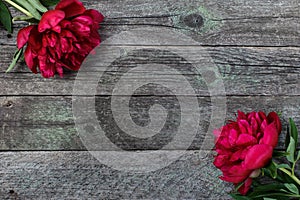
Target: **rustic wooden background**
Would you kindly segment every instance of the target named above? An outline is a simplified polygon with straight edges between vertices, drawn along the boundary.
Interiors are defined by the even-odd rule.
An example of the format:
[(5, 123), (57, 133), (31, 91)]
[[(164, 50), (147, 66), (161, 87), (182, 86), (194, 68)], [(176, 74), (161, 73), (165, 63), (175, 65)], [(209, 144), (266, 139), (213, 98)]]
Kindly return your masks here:
[[(227, 194), (232, 186), (217, 179), (220, 174), (212, 165), (212, 155), (202, 156), (198, 153), (210, 120), (205, 119), (200, 123), (201, 129), (186, 154), (177, 161), (162, 169), (154, 172), (143, 174), (116, 171), (100, 163), (87, 152), (76, 131), (72, 111), (72, 92), (76, 73), (67, 71), (64, 78), (45, 79), (30, 72), (24, 64), (20, 64), (10, 73), (4, 73), (14, 53), (17, 30), (24, 24), (16, 24), (14, 34), (8, 35), (1, 27), (0, 36), (0, 129), (0, 199), (183, 199), (229, 199)], [(224, 81), (227, 97), (227, 119), (234, 119), (234, 113), (239, 109), (244, 111), (261, 110), (268, 112), (274, 110), (282, 112), (282, 120), (292, 116), (300, 125), (300, 89), (299, 85), (300, 71), (300, 0), (270, 0), (266, 1), (252, 0), (155, 0), (101, 0), (84, 1), (86, 7), (97, 9), (105, 15), (106, 19), (100, 30), (103, 40), (118, 33), (140, 27), (155, 27), (168, 28), (187, 35), (200, 43), (202, 48), (208, 52), (215, 62)], [(155, 101), (172, 111), (178, 109), (175, 100), (168, 95), (157, 96), (149, 87), (134, 96), (131, 110), (136, 122), (141, 125), (148, 122), (147, 108)], [(144, 64), (154, 60), (157, 63), (168, 63), (174, 66), (184, 67), (183, 61), (168, 52), (157, 51), (153, 48), (132, 53), (114, 63), (112, 69), (120, 67), (124, 69), (129, 68), (136, 63)], [(114, 137), (108, 110), (111, 90), (114, 77), (122, 75), (124, 71), (112, 70), (100, 84), (103, 90), (96, 96), (97, 115), (101, 122), (108, 127), (107, 133)], [(159, 139), (150, 144), (144, 145), (135, 140), (113, 138), (124, 150), (149, 151), (157, 149), (163, 143)], [(211, 111), (211, 103), (204, 86), (200, 85), (197, 93), (199, 103), (209, 118)], [(168, 122), (171, 129), (176, 124), (176, 120)], [(283, 148), (283, 134), (278, 149)], [(197, 76), (188, 71), (191, 80)], [(139, 47), (139, 40), (135, 43)]]

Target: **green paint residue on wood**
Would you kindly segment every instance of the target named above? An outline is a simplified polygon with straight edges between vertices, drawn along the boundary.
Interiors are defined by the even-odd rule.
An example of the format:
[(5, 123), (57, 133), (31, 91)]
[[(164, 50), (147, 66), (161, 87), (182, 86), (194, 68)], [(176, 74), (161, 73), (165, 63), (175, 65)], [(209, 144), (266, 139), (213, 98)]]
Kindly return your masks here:
[(26, 112), (25, 119), (28, 119), (33, 121), (36, 122), (36, 121), (41, 122), (56, 122), (61, 123), (72, 122), (73, 120), (71, 105), (70, 106), (67, 102), (61, 101), (62, 102), (54, 101), (45, 101), (45, 102), (34, 104), (32, 104), (32, 107), (28, 108), (30, 110)]
[(76, 131), (75, 127), (70, 126), (66, 127), (67, 126), (61, 126), (63, 127), (43, 128), (36, 128), (28, 129), (24, 131), (24, 136), (26, 136), (23, 141), (13, 141), (18, 143), (20, 144), (16, 147), (19, 149), (19, 148), (23, 149), (34, 149), (53, 150), (78, 148), (82, 148), (80, 144), (78, 142), (80, 141)]
[[(202, 6), (201, 6), (196, 9), (191, 10), (187, 11), (178, 11), (174, 12), (176, 13), (174, 17), (172, 17), (172, 20), (175, 27), (178, 28), (184, 32), (188, 32), (187, 33), (191, 31), (195, 32), (200, 35), (206, 34), (208, 32), (214, 31), (218, 29), (222, 26), (223, 22), (222, 22), (221, 18), (218, 17), (213, 15), (213, 13), (204, 7)], [(199, 27), (191, 27), (187, 26), (184, 22), (184, 18), (191, 15), (200, 15), (203, 19), (203, 25)]]

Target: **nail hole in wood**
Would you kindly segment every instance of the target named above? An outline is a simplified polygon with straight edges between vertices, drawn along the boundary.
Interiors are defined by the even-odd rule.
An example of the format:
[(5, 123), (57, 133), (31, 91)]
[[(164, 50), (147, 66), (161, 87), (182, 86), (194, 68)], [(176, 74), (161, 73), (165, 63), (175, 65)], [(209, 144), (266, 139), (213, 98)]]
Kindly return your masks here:
[(10, 195), (11, 194), (14, 194), (16, 192), (13, 190), (9, 190)]
[(183, 20), (184, 24), (190, 27), (195, 28), (199, 28), (203, 26), (204, 24), (204, 20), (202, 16), (198, 14), (194, 14), (196, 13), (185, 16)]
[(12, 38), (12, 35), (11, 34), (7, 34), (7, 38)]
[(4, 106), (8, 108), (14, 107), (13, 106), (13, 102), (12, 101), (8, 101)]

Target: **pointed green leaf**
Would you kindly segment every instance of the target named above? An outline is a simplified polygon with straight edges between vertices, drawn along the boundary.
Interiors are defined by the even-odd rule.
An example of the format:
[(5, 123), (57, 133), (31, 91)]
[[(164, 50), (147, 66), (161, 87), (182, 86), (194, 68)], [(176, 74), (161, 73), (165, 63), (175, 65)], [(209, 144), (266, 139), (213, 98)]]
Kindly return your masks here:
[(287, 149), (287, 152), (290, 154), (286, 156), (287, 160), (292, 163), (296, 162), (295, 161), (295, 148), (296, 150), (295, 145), (296, 147), (295, 142), (295, 141), (293, 137), (290, 137), (290, 141), (289, 145)]
[(12, 21), (14, 22), (19, 21), (23, 21), (30, 22), (36, 19), (32, 18), (34, 17), (28, 16), (16, 16), (14, 17), (13, 17)]
[(277, 192), (265, 193), (259, 195), (253, 196), (251, 196), (252, 199), (259, 200), (265, 197), (274, 198), (277, 200), (287, 200), (291, 198), (289, 197), (300, 197), (299, 195), (293, 195), (289, 193), (286, 193), (278, 191)]
[(54, 5), (59, 4), (57, 3), (61, 0), (40, 0), (40, 1), (43, 5), (47, 7), (54, 6)]
[(285, 148), (287, 149), (290, 142), (290, 136), (291, 138), (289, 131), (290, 127), (289, 129), (289, 125), (287, 125), (287, 132), (285, 138)]
[(272, 157), (284, 157), (288, 155), (289, 153), (284, 151), (280, 151), (274, 150), (273, 153)]
[(286, 183), (284, 184), (286, 188), (294, 194), (298, 194), (297, 195), (299, 194), (299, 190), (298, 190), (297, 186), (291, 183)]
[[(282, 189), (286, 188), (285, 187), (283, 184), (279, 183), (270, 183), (272, 184), (263, 185), (254, 188), (254, 192), (252, 193), (257, 192), (263, 192), (276, 191)], [(250, 197), (252, 194), (251, 192), (251, 194)]]
[(283, 168), (291, 170), (292, 168), (287, 164), (280, 164), (276, 166), (278, 168), (276, 169)]
[(6, 5), (1, 1), (0, 2), (0, 21), (8, 32), (11, 33), (12, 33), (12, 17), (10, 12)]
[(39, 11), (43, 13), (47, 12), (49, 10), (38, 0), (32, 0), (28, 1), (28, 2)]
[(294, 120), (290, 118), (289, 121), (290, 126), (289, 127), (290, 136), (294, 139), (296, 146), (298, 142), (298, 131), (294, 121), (292, 121)]
[(237, 194), (229, 194), (233, 199), (238, 200), (250, 200), (252, 199), (246, 196), (244, 196)]
[(28, 11), (35, 19), (40, 20), (41, 18), (41, 16), (37, 9), (33, 6), (27, 1), (25, 0), (12, 0), (14, 1), (18, 4), (20, 5)]
[(294, 194), (292, 193), (291, 192), (286, 190), (287, 189), (280, 189), (280, 191), (281, 191), (288, 194)]
[(277, 177), (277, 167), (276, 165), (272, 160), (269, 165), (264, 168), (269, 172), (266, 174), (271, 176), (271, 178), (276, 179)]
[(7, 73), (11, 71), (13, 69), (17, 62), (19, 60), (23, 53), (23, 48), (19, 49), (18, 49), (15, 54), (11, 64), (10, 65), (6, 72)]

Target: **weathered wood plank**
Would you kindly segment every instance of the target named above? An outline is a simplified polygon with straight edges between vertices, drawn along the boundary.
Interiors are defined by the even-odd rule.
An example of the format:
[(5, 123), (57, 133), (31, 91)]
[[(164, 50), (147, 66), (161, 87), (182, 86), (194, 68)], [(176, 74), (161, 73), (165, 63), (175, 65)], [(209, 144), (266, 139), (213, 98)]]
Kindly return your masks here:
[[(0, 118), (1, 150), (84, 150), (86, 149), (80, 139), (79, 135), (76, 130), (72, 110), (72, 101), (71, 97), (0, 97)], [(163, 147), (166, 142), (172, 140), (172, 135), (176, 133), (175, 127), (179, 125), (181, 119), (179, 115), (180, 111), (179, 103), (172, 97), (162, 97), (154, 96), (144, 97), (138, 96), (132, 98), (130, 105), (130, 117), (139, 126), (145, 126), (150, 122), (149, 113), (149, 108), (156, 104), (164, 106), (169, 113), (173, 113), (172, 117), (167, 117), (165, 124), (169, 128), (157, 134), (160, 136), (147, 142), (137, 139), (131, 139), (130, 134), (124, 138), (117, 136), (120, 130), (116, 129), (117, 124), (111, 112), (110, 97), (96, 97), (96, 109), (98, 120), (109, 139), (119, 147), (128, 150), (136, 150), (159, 149)], [(283, 125), (283, 133), (280, 137), (279, 148), (283, 148), (287, 122), (286, 121), (289, 117), (293, 117), (299, 126), (300, 120), (299, 111), (300, 101), (298, 96), (284, 97), (249, 97), (227, 97), (227, 107), (226, 120), (235, 119), (235, 114), (238, 109), (242, 110), (246, 112), (262, 110), (266, 112), (277, 111), (282, 113)], [(198, 101), (203, 118), (199, 122), (199, 130), (189, 148), (195, 150), (201, 148), (203, 140), (207, 132), (210, 121), (212, 107), (210, 98), (206, 97), (198, 97)], [(114, 105), (117, 111), (121, 115), (126, 115), (126, 110), (119, 105)], [(162, 128), (160, 124), (154, 124), (159, 131)], [(103, 145), (99, 144), (98, 150), (101, 150)], [(191, 97), (186, 97), (188, 103)], [(170, 130), (173, 130), (171, 135)]]
[[(230, 0), (225, 2), (204, 0), (192, 0), (188, 1), (182, 0), (161, 0), (157, 1), (147, 0), (127, 0), (117, 2), (113, 0), (105, 1), (94, 1), (84, 1), (88, 8), (100, 9), (107, 18), (101, 30), (103, 39), (124, 31), (139, 27), (150, 28), (154, 26), (160, 26), (173, 28), (178, 31), (187, 34), (199, 42), (204, 45), (222, 45), (245, 46), (300, 46), (299, 25), (299, 0), (291, 0), (285, 1), (281, 0), (265, 1)], [(0, 32), (0, 44), (15, 44), (15, 39), (19, 24), (12, 38), (7, 38), (7, 34), (3, 31)]]
[[(208, 47), (198, 48), (192, 47), (198, 50), (199, 55), (206, 56), (201, 54), (202, 51), (206, 51), (213, 61), (218, 65), (235, 65), (249, 67), (269, 66), (272, 67), (285, 67), (299, 68), (300, 56), (300, 48), (296, 47)], [(0, 58), (1, 62), (0, 69), (0, 73), (4, 73), (10, 63), (14, 53), (15, 47), (6, 45), (1, 45), (0, 52)], [(30, 71), (22, 62), (14, 68), (11, 73), (30, 73)], [(166, 60), (170, 60), (171, 53), (164, 52), (164, 53), (161, 57)], [(152, 46), (148, 48), (160, 50), (163, 47), (156, 46), (158, 47)], [(114, 72), (117, 70), (110, 67), (107, 71)], [(140, 52), (136, 59), (138, 59), (144, 55)], [(123, 63), (124, 68), (128, 67), (129, 64)], [(132, 59), (133, 55), (127, 55)], [(182, 48), (189, 48), (187, 47), (179, 47)]]
[[(299, 48), (220, 48), (180, 47), (183, 52), (192, 53), (188, 56), (196, 57), (204, 51), (208, 52), (218, 68), (219, 73), (224, 83), (227, 95), (300, 95), (299, 78), (300, 74), (299, 59)], [(126, 87), (130, 88), (137, 81), (145, 79), (141, 75), (153, 71), (145, 69), (138, 71), (128, 71), (139, 65), (157, 63), (166, 65), (178, 71), (179, 75), (173, 75), (167, 70), (160, 72), (167, 77), (161, 76), (164, 82), (175, 84), (181, 84), (180, 80), (178, 76), (184, 75), (194, 89), (196, 94), (202, 96), (208, 96), (209, 94), (205, 80), (201, 76), (189, 62), (171, 52), (171, 51), (179, 47), (169, 47), (169, 51), (164, 51), (160, 48), (156, 49), (145, 49), (128, 52), (125, 56), (118, 59), (111, 65), (102, 63), (104, 67), (89, 68), (88, 71), (101, 73), (105, 72), (100, 80), (97, 91), (97, 95), (111, 95), (116, 84), (122, 75), (127, 74), (127, 78), (124, 78)], [(1, 88), (0, 95), (72, 95), (74, 81), (77, 73), (67, 72), (64, 78), (50, 79), (45, 79), (38, 75), (27, 73), (0, 73)], [(4, 49), (3, 63), (0, 68), (2, 72), (7, 68), (8, 60), (6, 54)], [(19, 66), (15, 72), (23, 72), (24, 66)], [(90, 79), (90, 75), (82, 80), (87, 84)], [(146, 95), (150, 92), (146, 90), (142, 90), (140, 94)], [(125, 51), (130, 47), (119, 47)], [(202, 67), (209, 70), (211, 65)], [(128, 95), (125, 91), (122, 95)], [(164, 95), (164, 91), (160, 94)], [(207, 57), (202, 58), (207, 60)]]
[[(227, 192), (231, 191), (232, 187), (218, 179), (220, 173), (212, 166), (212, 156), (204, 158), (200, 156), (198, 151), (190, 151), (170, 165), (164, 168), (154, 172), (144, 173), (124, 172), (115, 170), (102, 164), (87, 152), (19, 152), (15, 153), (5, 152), (0, 153), (1, 164), (0, 175), (0, 195), (2, 199), (100, 199), (202, 199), (229, 199)], [(173, 153), (166, 151), (164, 154)]]

